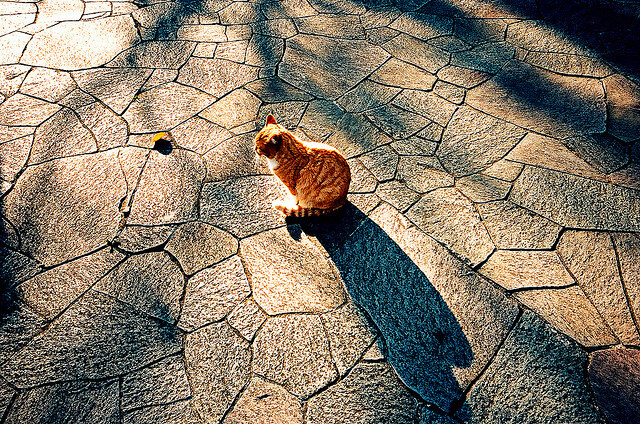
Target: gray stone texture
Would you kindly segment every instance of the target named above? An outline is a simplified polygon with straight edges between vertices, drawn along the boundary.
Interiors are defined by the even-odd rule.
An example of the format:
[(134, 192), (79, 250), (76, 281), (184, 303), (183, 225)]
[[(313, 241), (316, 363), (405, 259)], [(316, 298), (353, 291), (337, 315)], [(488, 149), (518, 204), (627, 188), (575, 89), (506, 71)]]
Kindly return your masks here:
[(301, 424), (304, 422), (302, 404), (298, 399), (288, 392), (282, 387), (266, 380), (260, 377), (254, 377), (244, 391), (231, 412), (225, 418), (223, 424), (239, 424), (252, 422), (256, 423), (273, 424)]
[(28, 344), (0, 366), (0, 374), (9, 382), (20, 388), (26, 388), (54, 382), (84, 379), (102, 379), (123, 374), (181, 350), (181, 338), (172, 327), (161, 321), (155, 320), (112, 298), (93, 291), (89, 291), (41, 334), (32, 340)]
[(77, 382), (57, 384), (32, 389), (21, 392), (17, 397), (9, 413), (6, 417), (6, 422), (14, 424), (30, 422), (64, 423), (75, 424), (94, 422), (109, 424), (119, 423), (118, 399), (118, 381), (111, 380), (103, 382)]
[(500, 159), (522, 139), (526, 132), (512, 124), (468, 107), (461, 107), (456, 111), (444, 132), (441, 143), (437, 151), (437, 155), (441, 160), (445, 168), (457, 176), (468, 175), (486, 168)]
[(254, 176), (228, 180), (221, 182), (205, 184), (202, 190), (200, 201), (201, 220), (221, 228), (239, 237), (243, 237), (269, 229), (284, 226), (284, 216), (271, 207), (272, 202), (286, 197), (288, 193), (283, 184), (274, 176)]
[(57, 70), (42, 68), (33, 68), (28, 74), (23, 82), (20, 86), (20, 92), (24, 94), (36, 97), (49, 102), (55, 103), (62, 99), (77, 87), (69, 73)]
[(635, 190), (578, 177), (555, 171), (527, 166), (515, 183), (509, 197), (510, 201), (537, 213), (561, 225), (576, 228), (605, 230), (636, 231), (640, 228), (640, 194)]
[(203, 158), (207, 168), (206, 182), (229, 180), (233, 178), (271, 173), (266, 166), (266, 162), (258, 156), (255, 151), (254, 143), (255, 133), (252, 132), (231, 138), (220, 143), (204, 155)]
[(130, 257), (101, 280), (93, 289), (111, 296), (151, 316), (168, 322), (172, 324), (176, 322), (179, 316), (181, 307), (180, 302), (184, 287), (184, 278), (179, 268), (172, 260), (170, 256), (163, 252), (152, 252)]
[(136, 97), (123, 115), (123, 117), (129, 124), (131, 132), (155, 132), (169, 129), (197, 114), (213, 103), (215, 99), (211, 96), (197, 89), (171, 82), (141, 93)]
[(189, 398), (191, 393), (187, 378), (183, 357), (179, 355), (163, 359), (147, 367), (124, 376), (122, 380), (122, 392), (121, 407), (124, 413), (130, 410), (152, 405), (165, 404), (174, 402)]
[(186, 400), (163, 405), (152, 406), (130, 411), (122, 415), (122, 424), (141, 424), (154, 423), (175, 424), (198, 424), (194, 416), (193, 421), (186, 421), (189, 417), (189, 413), (193, 414), (190, 401)]
[(54, 265), (92, 251), (104, 245), (116, 229), (120, 219), (118, 204), (126, 193), (125, 182), (118, 163), (116, 150), (103, 153), (62, 159), (44, 163), (27, 169), (4, 200), (2, 206), (2, 212), (16, 227), (21, 234), (23, 247), (28, 253), (46, 265)]
[(155, 225), (185, 222), (197, 218), (197, 210), (198, 198), (205, 176), (205, 169), (202, 159), (194, 153), (180, 149), (174, 149), (168, 154), (164, 154), (158, 151), (152, 151), (140, 178), (134, 197), (130, 216), (126, 223), (133, 224)]
[(250, 277), (254, 300), (270, 315), (297, 312), (327, 312), (342, 304), (346, 297), (334, 268), (325, 251), (318, 241), (305, 235), (294, 239), (285, 228), (267, 231), (240, 241), (240, 251)]
[(383, 50), (364, 41), (332, 39), (318, 36), (300, 34), (288, 40), (287, 45), (282, 62), (279, 67), (279, 76), (284, 80), (320, 98), (335, 99), (353, 87), (363, 78), (373, 71), (387, 59), (388, 55)]
[(574, 343), (552, 329), (544, 322), (530, 313), (526, 312), (512, 331), (494, 360), (472, 389), (457, 416), (465, 421), (471, 420), (478, 423), (526, 423), (543, 422), (566, 423), (602, 423), (603, 421), (591, 399), (592, 395), (588, 391), (584, 369), (588, 359), (586, 354)]
[(290, 392), (303, 399), (307, 399), (320, 390), (325, 388), (338, 378), (337, 368), (332, 361), (329, 343), (322, 321), (317, 315), (298, 315), (292, 314), (268, 319), (256, 336), (253, 346), (253, 353), (252, 370), (256, 373), (283, 386)]
[(640, 127), (638, 123), (640, 120), (638, 113), (638, 104), (640, 101), (640, 88), (627, 78), (617, 74), (604, 79), (604, 85), (607, 97), (607, 116), (608, 114), (607, 129), (608, 133), (615, 136), (624, 141), (634, 141), (640, 138)]
[(453, 188), (442, 188), (430, 192), (425, 195), (413, 206), (407, 211), (406, 216), (422, 230), (450, 248), (465, 260), (472, 264), (476, 265), (484, 261), (494, 250), (494, 246), (485, 227), (481, 221), (480, 216), (474, 207), (473, 203)]
[(482, 111), (528, 129), (555, 137), (564, 137), (576, 134), (605, 132), (606, 107), (603, 87), (597, 79), (562, 76), (542, 70), (536, 69), (528, 65), (512, 60), (507, 63), (494, 78), (478, 87), (470, 90), (467, 95), (466, 100), (469, 105)]
[(598, 405), (609, 422), (620, 424), (634, 421), (640, 413), (640, 402), (637, 397), (637, 389), (640, 384), (640, 373), (638, 372), (640, 363), (640, 355), (638, 350), (623, 348), (614, 348), (595, 352), (591, 356), (588, 370), (591, 383)]
[[(629, 301), (630, 308), (632, 308), (636, 320), (640, 317), (640, 251), (640, 239), (637, 235), (626, 233), (613, 233), (612, 237), (615, 245), (619, 263), (621, 275), (621, 279), (626, 290)], [(636, 327), (640, 330), (636, 321)]]
[(211, 268), (206, 269), (198, 273), (189, 279), (187, 284), (179, 326), (188, 331), (192, 331), (211, 323), (222, 320), (241, 302), (250, 295), (251, 291), (241, 260), (235, 256)]
[(227, 321), (231, 327), (237, 330), (246, 340), (251, 341), (254, 339), (256, 333), (266, 320), (267, 316), (253, 299), (249, 298), (244, 301), (235, 308), (227, 317)]
[(156, 68), (179, 69), (187, 60), (194, 49), (196, 43), (185, 41), (174, 41), (165, 40), (161, 41), (145, 41), (136, 45), (121, 53), (108, 63), (108, 67), (133, 68)]
[(221, 59), (213, 59), (195, 58), (191, 57), (181, 69), (177, 81), (189, 86), (195, 87), (219, 98), (239, 87), (258, 78), (258, 68)]
[(144, 83), (151, 74), (150, 70), (130, 68), (97, 68), (95, 69), (83, 70), (70, 73), (74, 80), (82, 90), (96, 97), (118, 114), (122, 114), (129, 105)]
[(60, 109), (60, 106), (41, 100), (18, 93), (10, 97), (5, 101), (0, 104), (0, 125), (30, 125), (34, 126), (42, 123)]
[(395, 58), (412, 64), (430, 73), (435, 74), (442, 68), (449, 63), (450, 57), (449, 53), (439, 48), (406, 34), (400, 34), (381, 46)]
[(581, 231), (568, 231), (563, 234), (557, 247), (558, 253), (567, 267), (619, 340), (626, 345), (640, 345), (640, 336), (632, 318), (624, 288), (620, 279), (615, 249), (609, 234), (605, 233)]
[(416, 401), (398, 378), (388, 363), (379, 364), (360, 364), (349, 373), (344, 379), (310, 400), (307, 409), (307, 423), (347, 423), (351, 424), (376, 423), (414, 423), (417, 415)]
[(433, 88), (437, 78), (432, 74), (412, 64), (393, 58), (391, 58), (386, 62), (372, 74), (370, 78), (372, 81), (387, 85), (418, 90), (429, 90)]
[(187, 275), (191, 275), (236, 253), (238, 249), (238, 242), (233, 236), (211, 225), (200, 222), (191, 222), (182, 225), (177, 229), (165, 247), (165, 250), (177, 258), (180, 263), (182, 269)]
[(187, 372), (193, 393), (192, 405), (201, 421), (209, 423), (219, 423), (222, 418), (242, 389), (249, 381), (251, 376), (250, 369), (251, 351), (248, 343), (231, 329), (225, 322), (218, 324), (213, 324), (191, 334), (186, 337), (184, 354)]

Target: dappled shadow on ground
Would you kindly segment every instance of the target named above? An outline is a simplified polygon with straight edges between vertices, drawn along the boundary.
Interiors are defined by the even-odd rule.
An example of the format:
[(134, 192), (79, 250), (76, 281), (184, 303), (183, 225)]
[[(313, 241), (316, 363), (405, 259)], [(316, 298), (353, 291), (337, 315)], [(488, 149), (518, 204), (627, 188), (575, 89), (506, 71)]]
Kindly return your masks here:
[(462, 391), (451, 369), (469, 367), (474, 356), (471, 347), (455, 317), (437, 291), (424, 274), (389, 236), (376, 224), (349, 202), (338, 216), (312, 219), (300, 223), (304, 232), (317, 238), (327, 251), (340, 272), (344, 284), (353, 301), (360, 306), (381, 334), (386, 346), (386, 356), (404, 382), (424, 400), (448, 411), (450, 403), (461, 395)]

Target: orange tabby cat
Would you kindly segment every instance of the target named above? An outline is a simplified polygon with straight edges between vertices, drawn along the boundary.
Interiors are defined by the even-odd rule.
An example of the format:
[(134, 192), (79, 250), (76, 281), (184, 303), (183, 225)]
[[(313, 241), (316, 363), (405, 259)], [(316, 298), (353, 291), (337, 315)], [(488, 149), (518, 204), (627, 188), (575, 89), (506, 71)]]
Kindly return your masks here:
[(277, 124), (275, 119), (272, 115), (268, 115), (265, 125), (255, 138), (255, 150), (258, 155), (266, 157), (272, 171), (285, 185), (293, 197), (288, 201), (274, 203), (274, 208), (289, 216), (301, 217), (306, 216), (319, 216), (335, 211), (345, 204), (351, 176), (349, 167), (345, 159), (337, 149), (323, 143), (307, 142), (302, 141), (282, 126)]

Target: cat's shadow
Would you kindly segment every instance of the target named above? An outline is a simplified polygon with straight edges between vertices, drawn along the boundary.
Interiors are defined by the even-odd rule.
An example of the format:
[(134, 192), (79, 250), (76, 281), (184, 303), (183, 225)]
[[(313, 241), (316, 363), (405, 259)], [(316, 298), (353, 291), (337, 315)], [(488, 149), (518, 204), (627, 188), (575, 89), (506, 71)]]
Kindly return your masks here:
[(428, 402), (434, 404), (446, 412), (454, 400), (460, 397), (462, 391), (452, 371), (453, 367), (464, 368), (469, 366), (473, 358), (472, 349), (458, 322), (444, 300), (425, 275), (390, 237), (375, 223), (351, 203), (347, 204), (337, 216), (288, 220), (290, 233), (293, 238), (300, 238), (300, 229), (306, 234), (317, 238), (327, 251), (338, 269), (351, 299), (362, 308), (378, 329), (386, 345), (385, 355), (407, 386)]

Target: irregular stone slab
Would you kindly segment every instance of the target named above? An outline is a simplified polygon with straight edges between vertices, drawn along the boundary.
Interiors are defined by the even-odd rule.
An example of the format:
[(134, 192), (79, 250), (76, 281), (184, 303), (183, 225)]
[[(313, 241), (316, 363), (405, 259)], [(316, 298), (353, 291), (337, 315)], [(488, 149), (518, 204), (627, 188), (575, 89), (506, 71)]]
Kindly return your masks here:
[(371, 325), (359, 309), (352, 303), (348, 303), (343, 306), (335, 310), (322, 315), (322, 317), (329, 340), (332, 356), (340, 375), (343, 376), (359, 361), (366, 351), (373, 343), (376, 338), (377, 332)]
[(476, 205), (485, 226), (498, 249), (550, 249), (554, 244), (562, 227), (543, 217), (507, 201), (498, 201)]
[[(264, 78), (252, 82), (246, 85), (245, 88), (253, 93), (266, 103), (282, 102), (289, 101), (307, 101), (311, 99), (310, 95), (277, 78)], [(285, 117), (277, 117), (277, 122), (281, 122)]]
[(487, 202), (505, 199), (511, 187), (511, 183), (479, 173), (460, 178), (456, 182), (456, 188), (475, 203)]
[(32, 38), (32, 35), (19, 32), (15, 32), (0, 37), (0, 65), (11, 64), (17, 64), (20, 60), (25, 48)]
[(161, 41), (145, 41), (130, 48), (117, 55), (107, 66), (125, 68), (129, 67), (133, 68), (137, 67), (144, 68), (158, 68), (179, 69), (187, 60), (195, 48), (196, 43), (187, 41), (179, 41), (163, 40)]
[(592, 232), (570, 230), (563, 234), (557, 248), (558, 253), (582, 289), (596, 307), (611, 329), (620, 341), (626, 345), (640, 345), (640, 336), (635, 326), (620, 277), (615, 249), (609, 234)]
[(49, 160), (63, 157), (79, 155), (84, 153), (97, 152), (97, 147), (96, 138), (86, 127), (71, 110), (65, 108), (56, 113), (53, 117), (38, 127), (34, 135), (33, 146), (29, 160), (29, 164), (36, 164)]
[(444, 132), (442, 139), (442, 144), (438, 147), (437, 155), (442, 161), (443, 165), (456, 176), (464, 176), (482, 170), (507, 154), (522, 138), (527, 133), (516, 126), (465, 106), (456, 111)]
[[(346, 114), (333, 102), (321, 100), (312, 100), (309, 104), (300, 122), (299, 127), (305, 131), (312, 139), (319, 140), (326, 140), (329, 136), (335, 132), (338, 125), (343, 116), (347, 119), (352, 119), (356, 116), (351, 114)], [(348, 129), (348, 126), (343, 126), (344, 129)]]
[(480, 270), (482, 274), (499, 284), (507, 290), (513, 290), (527, 288), (560, 287), (571, 285), (575, 282), (554, 251), (509, 251), (499, 250), (493, 254)]
[(389, 56), (383, 50), (364, 41), (331, 39), (324, 37), (299, 34), (288, 40), (284, 56), (278, 70), (278, 75), (287, 82), (320, 98), (334, 99), (350, 89), (384, 62)]
[(24, 250), (47, 266), (51, 266), (92, 251), (105, 244), (109, 237), (115, 232), (121, 217), (118, 207), (120, 201), (126, 194), (126, 187), (122, 172), (119, 166), (116, 151), (109, 151), (104, 153), (61, 159), (30, 167), (21, 175), (14, 188), (5, 198), (2, 207), (2, 212), (15, 226), (21, 235)]
[(90, 290), (76, 303), (48, 327), (47, 331), (30, 341), (26, 346), (0, 367), (0, 371), (7, 381), (21, 388), (25, 388), (43, 384), (76, 379), (101, 379), (122, 374), (177, 352), (182, 348), (180, 338), (173, 328), (159, 320), (153, 320), (117, 300)]
[(258, 68), (237, 63), (221, 59), (212, 59), (196, 58), (192, 57), (188, 61), (181, 69), (177, 81), (186, 85), (198, 88), (214, 96), (219, 98), (235, 89), (240, 87), (258, 78)]
[(449, 63), (450, 54), (447, 52), (423, 41), (405, 34), (401, 34), (389, 41), (382, 46), (386, 51), (396, 58), (414, 65), (434, 74)]
[(391, 180), (380, 183), (375, 193), (384, 201), (390, 204), (398, 210), (401, 211), (405, 211), (416, 202), (420, 199), (420, 195), (414, 191), (408, 188), (406, 184), (396, 180)]
[(304, 421), (301, 402), (283, 388), (264, 379), (259, 377), (254, 377), (232, 410), (227, 416), (223, 422), (225, 424), (238, 424), (251, 422), (269, 424), (302, 424)]
[(16, 292), (20, 299), (41, 316), (48, 320), (52, 320), (116, 265), (124, 256), (117, 252), (106, 248), (98, 252), (44, 272), (21, 284), (17, 287)]
[(556, 73), (580, 77), (584, 76), (600, 78), (610, 75), (615, 71), (599, 59), (580, 55), (549, 52), (540, 52), (530, 51), (526, 57), (526, 62), (533, 65)]
[(251, 176), (215, 183), (208, 183), (204, 185), (200, 198), (200, 208), (201, 220), (228, 231), (238, 237), (245, 237), (269, 229), (284, 226), (284, 215), (272, 208), (272, 202), (281, 199), (285, 199), (288, 193), (283, 184), (274, 176)]
[(142, 87), (141, 91), (146, 91), (150, 89), (169, 82), (175, 81), (178, 75), (178, 69), (166, 69), (158, 68), (154, 69), (152, 74)]
[(640, 354), (638, 350), (623, 348), (616, 348), (594, 352), (591, 357), (589, 365), (589, 376), (598, 405), (608, 420), (613, 423), (620, 424), (634, 421), (640, 414), (640, 403), (637, 397), (637, 388), (640, 383)]
[(588, 359), (586, 354), (575, 344), (556, 332), (533, 314), (526, 312), (507, 339), (495, 359), (470, 392), (458, 415), (461, 420), (482, 423), (532, 423), (536, 422), (573, 423), (603, 423), (593, 402), (584, 370)]
[(455, 104), (460, 105), (462, 104), (466, 95), (466, 90), (462, 88), (444, 81), (440, 80), (436, 82), (433, 88), (433, 92), (439, 96), (446, 99)]
[(378, 183), (373, 174), (357, 159), (347, 160), (351, 171), (351, 182), (349, 188), (349, 193), (372, 193), (376, 188)]
[(640, 178), (637, 177), (640, 175), (640, 164), (634, 164), (632, 163), (620, 170), (608, 175), (612, 183), (623, 186), (635, 189), (640, 191)]
[(228, 39), (225, 33), (225, 26), (214, 24), (205, 24), (203, 25), (183, 25), (178, 28), (176, 35), (179, 40), (185, 40), (203, 42), (217, 43), (226, 42)]
[(240, 247), (241, 253), (250, 275), (254, 300), (270, 315), (295, 312), (328, 312), (344, 302), (345, 294), (324, 249), (314, 240), (304, 235), (295, 240), (284, 228), (269, 231), (241, 240)]
[(446, 126), (457, 108), (456, 105), (451, 103), (439, 96), (432, 93), (427, 93), (422, 91), (412, 90), (405, 90), (393, 100), (393, 104), (402, 108), (421, 115), (443, 126)]
[(200, 116), (225, 128), (233, 128), (248, 122), (255, 120), (262, 101), (248, 91), (241, 88), (230, 93), (203, 111)]
[[(389, 360), (404, 381), (424, 398), (446, 410), (453, 399), (476, 379), (501, 343), (516, 317), (518, 309), (504, 295), (478, 276), (439, 244), (412, 225), (398, 212), (384, 203), (370, 215), (373, 222), (363, 225), (345, 246), (341, 256), (335, 256), (336, 262), (345, 279), (345, 283), (353, 299), (366, 309), (370, 317), (374, 320), (386, 343)], [(354, 267), (355, 256), (371, 258), (368, 262)], [(424, 334), (419, 340), (413, 334)], [(400, 305), (411, 304), (410, 308)]]
[[(630, 234), (613, 233), (612, 236), (618, 256), (620, 267), (621, 278), (629, 299), (629, 305), (633, 310), (636, 318), (640, 316), (640, 286), (639, 282), (640, 272), (640, 240), (637, 236)], [(640, 326), (637, 330), (640, 331)]]
[(0, 128), (0, 144), (15, 140), (33, 134), (36, 128), (30, 127), (11, 127), (2, 125)]
[(482, 173), (489, 176), (511, 182), (515, 181), (520, 174), (524, 167), (524, 165), (522, 164), (503, 159), (496, 162), (488, 168), (485, 169)]
[(60, 106), (20, 94), (16, 94), (0, 104), (0, 125), (26, 125), (37, 126), (43, 122), (59, 110)]
[(191, 393), (185, 369), (185, 365), (181, 356), (171, 356), (147, 367), (124, 376), (122, 380), (122, 391), (121, 406), (124, 413), (129, 410), (146, 406), (175, 402), (189, 398)]
[(253, 355), (252, 368), (254, 372), (284, 386), (291, 393), (303, 399), (308, 398), (337, 379), (337, 371), (331, 357), (328, 340), (320, 317), (313, 315), (285, 315), (280, 317), (270, 318), (257, 334), (253, 346)]
[(128, 136), (126, 123), (123, 119), (101, 103), (97, 102), (80, 108), (76, 111), (83, 123), (95, 138), (98, 150), (102, 151), (112, 148), (122, 146), (126, 143)]
[(266, 320), (267, 316), (252, 298), (247, 299), (239, 305), (228, 315), (227, 320), (230, 326), (238, 331), (246, 340), (251, 342), (258, 330)]
[(364, 114), (376, 125), (381, 128), (384, 133), (395, 139), (401, 139), (410, 137), (428, 125), (431, 121), (418, 114), (405, 110), (391, 104), (368, 111)]
[(72, 77), (81, 89), (89, 93), (99, 99), (113, 110), (115, 113), (120, 114), (127, 108), (144, 83), (150, 77), (151, 70), (124, 68), (100, 68), (73, 72)]
[(466, 89), (472, 88), (491, 78), (491, 74), (476, 70), (473, 70), (450, 65), (449, 65), (444, 67), (437, 72), (438, 78), (446, 82), (460, 86)]
[(399, 159), (395, 151), (386, 145), (378, 148), (364, 155), (359, 157), (360, 161), (379, 181), (383, 181), (391, 179), (395, 176)]
[(319, 35), (333, 38), (356, 39), (365, 39), (365, 34), (358, 16), (354, 15), (336, 14), (322, 14), (303, 18), (295, 19), (296, 26), (300, 32), (304, 34)]
[(15, 424), (29, 422), (63, 422), (71, 424), (78, 424), (88, 422), (98, 422), (108, 424), (116, 424), (120, 422), (118, 407), (118, 381), (111, 380), (106, 382), (79, 382), (58, 384), (41, 387), (21, 392), (17, 397), (6, 419), (7, 423)]
[(425, 193), (440, 188), (454, 185), (454, 180), (453, 176), (446, 172), (436, 157), (405, 156), (401, 156), (398, 165), (397, 178), (406, 183), (408, 187), (419, 193)]
[(234, 136), (229, 131), (211, 122), (197, 116), (190, 119), (176, 127), (171, 132), (178, 145), (187, 149), (195, 151), (196, 153), (203, 154), (214, 148), (222, 142), (229, 139)]
[(20, 29), (34, 22), (36, 17), (36, 13), (29, 13), (31, 14), (26, 14), (4, 15), (0, 16), (0, 36), (7, 34)]
[(3, 381), (0, 381), (0, 410), (5, 417), (7, 409), (11, 402), (16, 392)]
[(200, 157), (194, 153), (179, 149), (174, 149), (170, 154), (165, 155), (157, 151), (152, 151), (139, 181), (134, 198), (131, 213), (128, 219), (127, 224), (137, 224), (156, 225), (188, 221), (197, 218), (197, 202), (205, 175), (205, 168)]
[(604, 84), (607, 97), (607, 129), (608, 133), (626, 142), (634, 141), (640, 138), (640, 115), (638, 111), (638, 105), (640, 102), (640, 87), (621, 75), (617, 74), (604, 79)]
[(29, 73), (20, 87), (20, 91), (24, 94), (30, 95), (44, 100), (49, 102), (56, 103), (71, 92), (77, 87), (69, 73), (56, 70), (41, 68), (34, 68)]
[(579, 343), (587, 347), (603, 346), (616, 344), (617, 340), (598, 312), (580, 287), (574, 286), (566, 288), (534, 290), (515, 293), (516, 298), (528, 307), (541, 316), (553, 326)]
[(173, 324), (178, 318), (180, 311), (180, 301), (184, 287), (184, 278), (179, 268), (165, 252), (152, 252), (130, 257), (99, 282), (94, 289), (118, 299), (150, 315)]
[(183, 312), (180, 318), (179, 326), (188, 331), (192, 331), (210, 323), (222, 320), (241, 302), (252, 293), (241, 261), (236, 255), (234, 257), (208, 269), (203, 270), (188, 280), (183, 306)]
[(428, 193), (407, 212), (406, 216), (425, 232), (450, 248), (471, 264), (477, 264), (483, 262), (493, 251), (494, 247), (486, 229), (480, 221), (480, 217), (469, 200), (453, 188), (442, 188)]
[(108, 62), (125, 49), (139, 41), (138, 35), (132, 17), (125, 15), (101, 19), (73, 22), (63, 22), (35, 34), (29, 43), (21, 59), (23, 64), (69, 70), (75, 70), (100, 66)]
[[(27, 344), (36, 336), (46, 329), (47, 325), (45, 319), (37, 314), (24, 304), (19, 302), (16, 295), (12, 294), (10, 289), (4, 288), (1, 297), (0, 311), (2, 314), (0, 321), (0, 355), (4, 358), (10, 358), (13, 354), (21, 349)], [(5, 262), (0, 270), (0, 276), (9, 284), (13, 283), (18, 280), (19, 275), (6, 275), (7, 265)], [(6, 252), (1, 252), (6, 261), (12, 261), (14, 266), (19, 265), (25, 266), (25, 264), (16, 264), (13, 258), (7, 257)], [(29, 270), (32, 277), (35, 270), (33, 268)]]
[(590, 165), (580, 158), (566, 147), (563, 143), (556, 139), (533, 133), (528, 133), (522, 140), (506, 157), (506, 159), (527, 164), (556, 170), (592, 179), (605, 180), (606, 178), (602, 173), (598, 172)]
[(278, 18), (280, 19), (260, 20), (254, 23), (252, 26), (254, 33), (266, 35), (274, 37), (287, 38), (291, 37), (297, 34), (298, 32), (293, 20), (286, 18)]
[(527, 166), (515, 183), (508, 199), (521, 206), (531, 210), (561, 225), (574, 228), (632, 231), (637, 231), (640, 227), (640, 194), (635, 190), (573, 176), (559, 172)]
[(360, 364), (343, 380), (311, 399), (307, 411), (307, 422), (311, 424), (325, 423), (330, 424), (347, 423), (362, 424), (376, 421), (403, 424), (414, 423), (416, 419), (416, 401), (395, 374), (393, 368), (387, 363), (380, 364)]
[(236, 239), (229, 234), (210, 225), (200, 222), (193, 222), (181, 225), (172, 236), (164, 249), (178, 259), (182, 268), (187, 275), (191, 275), (238, 252), (238, 243)]
[(283, 40), (279, 38), (266, 36), (259, 34), (254, 34), (251, 39), (247, 47), (245, 63), (248, 65), (263, 67), (274, 67), (279, 66), (283, 56), (285, 47)]
[(410, 35), (425, 41), (438, 36), (452, 34), (453, 28), (453, 19), (446, 16), (407, 12), (401, 15), (389, 25), (392, 28)]
[(452, 53), (451, 65), (473, 70), (494, 74), (500, 70), (509, 60), (513, 58), (515, 49), (509, 44), (505, 42), (499, 42), (495, 43), (488, 43), (482, 44), (472, 49)]
[(297, 0), (282, 0), (284, 1), (272, 2), (266, 2), (260, 5), (262, 13), (269, 19), (284, 18), (286, 17), (295, 18), (315, 15), (318, 14), (308, 1), (304, 0), (301, 1)]
[(629, 156), (623, 143), (614, 137), (608, 134), (594, 134), (590, 135), (572, 137), (564, 140), (562, 142), (578, 156), (588, 163), (598, 171), (602, 173), (608, 174), (621, 168), (629, 162)]
[(400, 89), (393, 88), (372, 82), (369, 80), (365, 80), (353, 89), (341, 97), (337, 102), (346, 112), (357, 113), (378, 107), (388, 103), (394, 96), (400, 92)]
[(268, 168), (266, 162), (256, 155), (254, 138), (256, 133), (248, 133), (224, 141), (208, 152), (203, 156), (207, 169), (206, 182), (229, 180), (227, 179), (246, 176), (264, 174), (272, 175), (272, 173)]
[(160, 246), (166, 242), (176, 229), (176, 225), (145, 227), (147, 226), (127, 225), (114, 241), (118, 244), (120, 248), (128, 252), (137, 253)]
[(297, 128), (299, 122), (308, 105), (308, 102), (298, 101), (290, 101), (274, 104), (266, 104), (261, 107), (256, 122), (259, 126), (266, 121), (268, 114), (270, 114), (275, 117), (278, 124), (283, 126), (286, 128), (292, 128), (294, 134), (306, 141), (310, 139), (303, 132)]
[(38, 11), (36, 24), (29, 28), (30, 31), (37, 32), (61, 21), (79, 21), (83, 14), (84, 6), (83, 2), (80, 0), (44, 0), (38, 6)]
[(420, 68), (409, 63), (401, 61), (392, 57), (371, 75), (371, 81), (393, 86), (417, 90), (428, 90), (432, 89), (437, 79), (435, 76)]
[(19, 171), (22, 170), (28, 159), (33, 143), (33, 137), (30, 135), (16, 139), (0, 144), (0, 155), (2, 166), (0, 169), (0, 179), (4, 182), (13, 183)]
[(245, 385), (249, 382), (251, 375), (250, 369), (251, 353), (249, 343), (233, 331), (226, 323), (222, 323), (208, 326), (187, 336), (185, 346), (185, 359), (187, 371), (193, 392), (192, 405), (201, 421), (216, 423), (220, 422), (225, 413)]
[(196, 115), (214, 102), (214, 98), (198, 90), (174, 82), (170, 82), (147, 91), (139, 95), (131, 104), (123, 116), (129, 124), (131, 132), (151, 132), (165, 130), (173, 127), (183, 121)]
[(134, 410), (122, 414), (122, 424), (129, 424), (160, 423), (169, 424), (182, 424), (186, 422), (196, 424), (200, 422), (195, 417), (191, 417), (192, 421), (184, 421), (190, 418), (189, 414), (195, 414), (192, 409), (190, 400), (188, 400), (171, 403), (166, 405), (152, 406)]
[(584, 56), (594, 56), (594, 53), (589, 51), (587, 47), (583, 47), (583, 43), (580, 42), (578, 38), (573, 38), (565, 32), (556, 30), (552, 25), (540, 20), (524, 20), (520, 22), (510, 24), (506, 33), (506, 40), (510, 43), (524, 49), (540, 52), (571, 54), (576, 54)]
[[(210, 54), (204, 52), (204, 47), (201, 47), (202, 51), (197, 50), (195, 56), (202, 57), (212, 57), (230, 60), (234, 62), (241, 63), (245, 62), (247, 48), (248, 44), (248, 40), (241, 40), (232, 42), (224, 43), (214, 44), (215, 49), (215, 53)], [(201, 42), (198, 46), (205, 46)]]
[[(327, 141), (327, 143), (338, 149), (345, 157), (350, 158), (372, 150), (381, 145), (388, 144), (393, 140), (389, 136), (381, 131), (370, 122), (364, 115), (348, 114), (344, 114), (335, 128), (335, 132)], [(306, 120), (307, 115), (306, 113), (301, 123), (301, 127), (306, 128), (307, 123)], [(329, 131), (325, 127), (324, 132)]]
[(381, 46), (388, 42), (400, 33), (393, 29), (386, 27), (375, 27), (377, 28), (365, 29), (366, 36), (369, 42), (374, 45)]
[(469, 91), (465, 101), (472, 107), (525, 128), (555, 137), (565, 137), (571, 135), (604, 132), (606, 116), (604, 91), (601, 82), (595, 79), (562, 76), (513, 60), (507, 63), (491, 80)]

